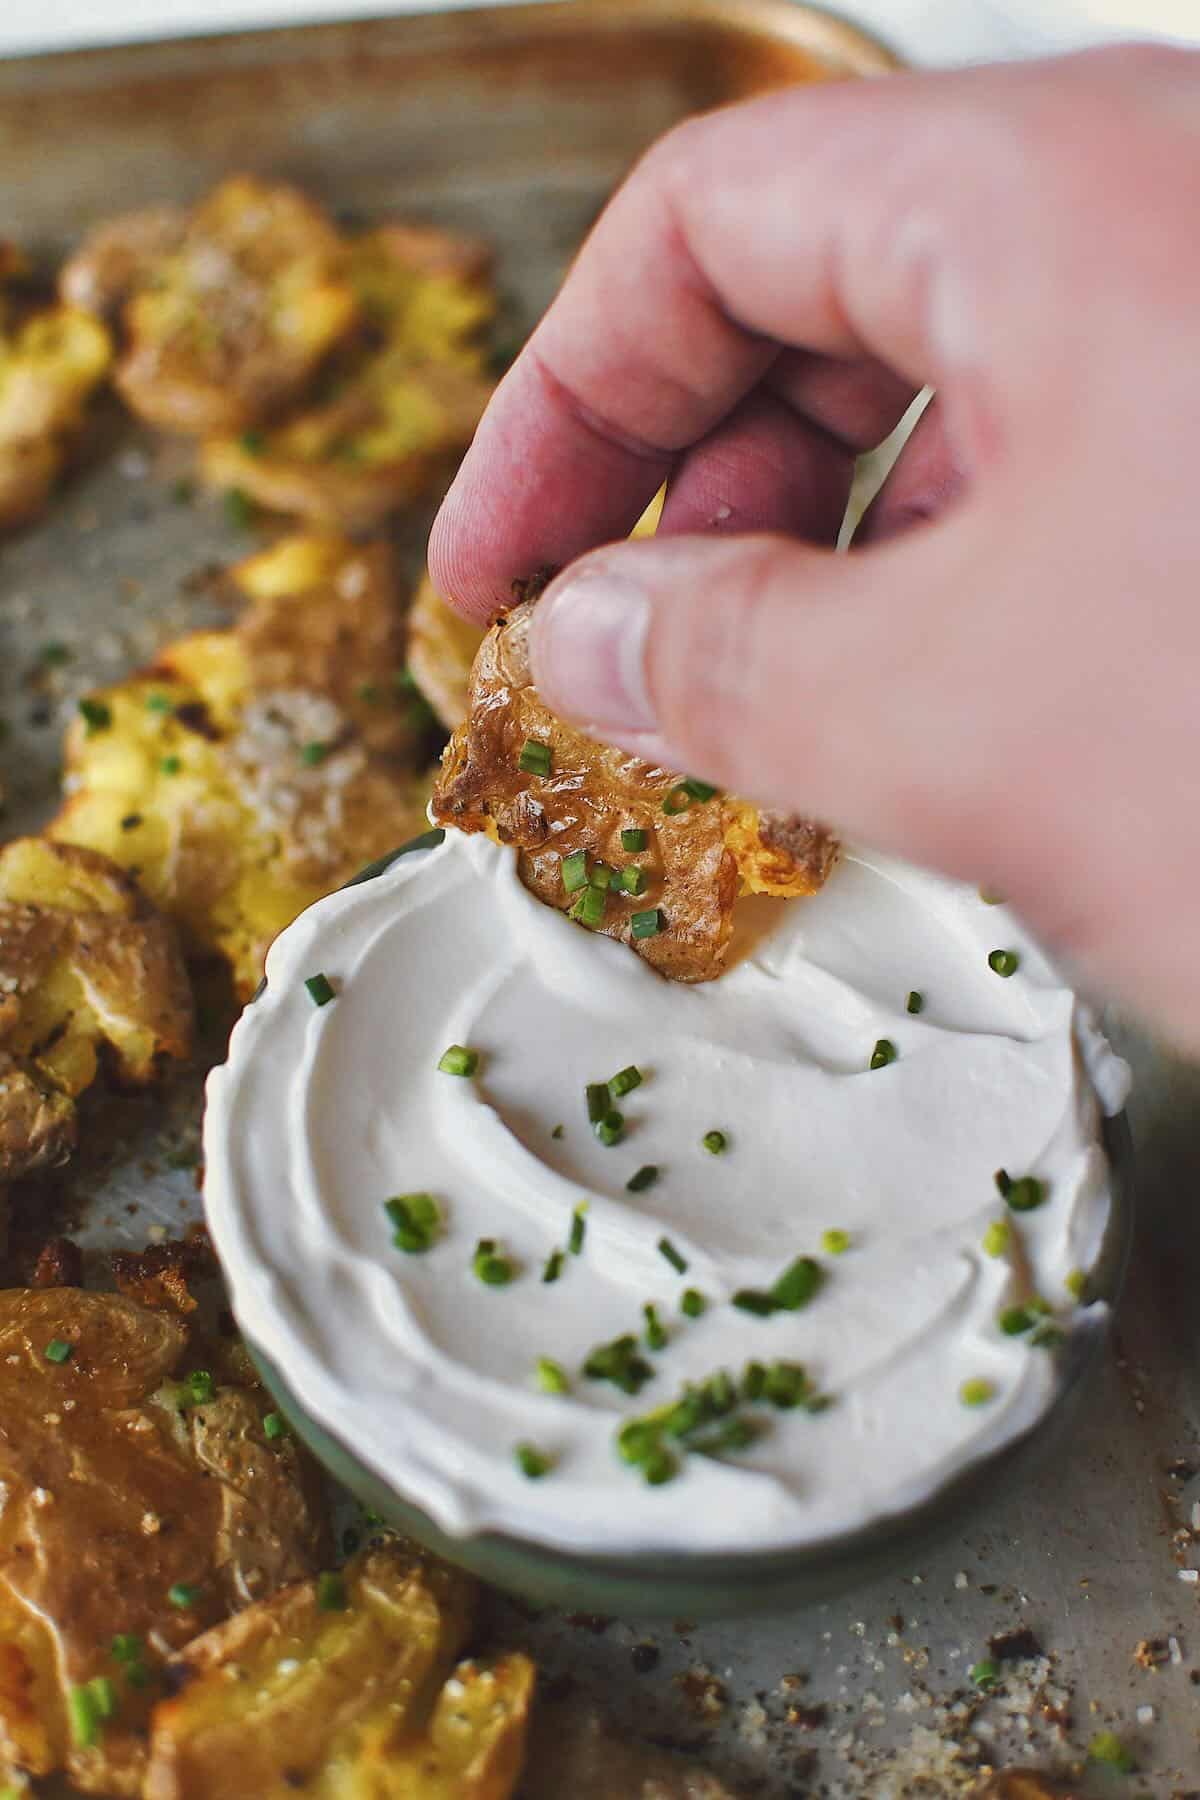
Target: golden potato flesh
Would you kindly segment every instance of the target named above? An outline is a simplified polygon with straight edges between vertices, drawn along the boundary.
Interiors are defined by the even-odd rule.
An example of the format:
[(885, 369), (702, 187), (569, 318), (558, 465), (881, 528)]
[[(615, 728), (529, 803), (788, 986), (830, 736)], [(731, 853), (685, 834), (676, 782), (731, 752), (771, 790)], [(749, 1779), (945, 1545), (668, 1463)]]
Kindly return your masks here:
[[(684, 982), (711, 979), (720, 973), (732, 931), (733, 907), (741, 887), (797, 897), (820, 888), (836, 860), (837, 843), (822, 826), (761, 816), (746, 804), (589, 738), (549, 713), (532, 682), (527, 645), (534, 601), (523, 600), (492, 626), (471, 671), (469, 716), (448, 744), (434, 791), (433, 812), (439, 823), (469, 831), (483, 830), (520, 850), (520, 877), (540, 899), (635, 947), (660, 973)], [(568, 857), (582, 859), (589, 885), (575, 885)], [(642, 848), (626, 850), (621, 833), (640, 832)], [(521, 767), (540, 754), (549, 768)]]
[(477, 1592), (471, 1579), (394, 1542), (362, 1552), (340, 1572), (293, 1588), (240, 1614), (187, 1647), (171, 1664), (180, 1693), (155, 1708), (145, 1800), (281, 1800), (298, 1790), (319, 1800), (506, 1800), (519, 1774), (534, 1674), (524, 1656), (456, 1663), (472, 1629)]
[(62, 305), (30, 313), (0, 314), (0, 529), (24, 522), (40, 513), (79, 433), (87, 403), (109, 369), (113, 352), (106, 328), (85, 311)]
[(192, 997), (173, 932), (123, 870), (95, 851), (39, 839), (17, 839), (0, 848), (0, 1180), (9, 1180), (61, 1158), (75, 1141), (75, 1097), (96, 1079), (101, 1056), (106, 1055), (119, 1079), (135, 1086), (152, 1082), (164, 1061), (189, 1054), (192, 1031)]
[(315, 523), (359, 530), (375, 525), (392, 510), (422, 495), (450, 472), (453, 459), (470, 440), (492, 390), (478, 336), (494, 312), (494, 299), (482, 277), (487, 258), (477, 245), (430, 230), (390, 227), (364, 235), (350, 247), (348, 274), (359, 312), (359, 329), (326, 370), (313, 401), (268, 431), (214, 438), (204, 446), (200, 469), (212, 486), (239, 489), (268, 509), (297, 514)]
[[(320, 209), (295, 189), (239, 175), (223, 182), (189, 214), (180, 242), (172, 247), (169, 229), (162, 255), (131, 250), (129, 273), (135, 288), (122, 313), (127, 346), (116, 371), (117, 386), (133, 410), (156, 425), (190, 435), (240, 430), (262, 423), (296, 398), (325, 355), (355, 324), (358, 309), (346, 277), (343, 241)], [(96, 276), (98, 291), (104, 293), (105, 277)], [(120, 266), (110, 285), (120, 285)]]
[(408, 663), (417, 684), (443, 725), (451, 732), (463, 723), (468, 714), (471, 668), (485, 633), (442, 600), (426, 573), (415, 596), (409, 614)]
[(307, 1500), (309, 1477), (291, 1437), (268, 1438), (262, 1422), (269, 1405), (257, 1391), (213, 1383), (211, 1392), (173, 1378), (192, 1369), (186, 1331), (176, 1318), (147, 1311), (122, 1296), (61, 1288), (0, 1291), (0, 1475), (6, 1499), (0, 1514), (0, 1781), (64, 1769), (81, 1792), (132, 1796), (141, 1794), (149, 1713), (162, 1688), (164, 1659), (207, 1625), (317, 1568), (326, 1549), (324, 1523)]
[(98, 695), (112, 722), (102, 731), (74, 724), (67, 739), (68, 800), (50, 832), (57, 839), (96, 846), (138, 873), (141, 885), (184, 929), (191, 948), (218, 953), (230, 963), (242, 998), (254, 993), (271, 940), (312, 902), (424, 828), (429, 776), (424, 772), (428, 719), (404, 684), (404, 627), (391, 552), (383, 545), (357, 546), (340, 537), (308, 534), (288, 539), (232, 570), (232, 582), (249, 605), (234, 629), (189, 637), (166, 649), (155, 668)]

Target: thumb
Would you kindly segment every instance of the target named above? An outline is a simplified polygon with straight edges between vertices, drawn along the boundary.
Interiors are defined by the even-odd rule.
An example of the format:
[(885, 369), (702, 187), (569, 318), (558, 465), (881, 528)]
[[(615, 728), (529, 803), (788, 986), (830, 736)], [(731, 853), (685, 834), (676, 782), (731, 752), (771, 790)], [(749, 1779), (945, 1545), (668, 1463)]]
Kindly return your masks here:
[(534, 679), (548, 705), (594, 734), (654, 762), (700, 776), (757, 802), (827, 819), (842, 832), (976, 879), (997, 873), (997, 820), (985, 818), (979, 799), (997, 786), (978, 694), (968, 696), (946, 681), (944, 595), (966, 592), (960, 572), (967, 552), (957, 520), (875, 549), (845, 557), (779, 536), (671, 536), (610, 546), (579, 559), (548, 588), (534, 614), (531, 648)]

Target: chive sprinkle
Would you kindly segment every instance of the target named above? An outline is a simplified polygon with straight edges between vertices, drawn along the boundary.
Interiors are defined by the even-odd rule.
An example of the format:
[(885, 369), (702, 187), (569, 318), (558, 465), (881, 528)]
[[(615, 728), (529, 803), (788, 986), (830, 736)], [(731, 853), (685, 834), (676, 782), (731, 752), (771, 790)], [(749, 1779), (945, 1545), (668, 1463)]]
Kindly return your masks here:
[(830, 1228), (823, 1233), (821, 1241), (821, 1248), (829, 1255), (841, 1255), (847, 1252), (851, 1246), (852, 1241), (849, 1233), (842, 1229)]
[(916, 990), (911, 990), (908, 995), (906, 1002), (906, 1012), (911, 1015), (919, 1015), (924, 1009), (924, 997), (922, 993)]
[(300, 750), (300, 759), (303, 764), (309, 767), (318, 767), (329, 757), (331, 747), (327, 742), (319, 741), (312, 741), (303, 745)]
[(647, 833), (644, 829), (636, 828), (626, 828), (621, 831), (620, 840), (622, 849), (628, 853), (638, 853), (645, 850), (647, 842)]
[(622, 1098), (642, 1084), (644, 1078), (639, 1068), (635, 1065), (630, 1065), (621, 1070), (608, 1081), (607, 1088), (614, 1100)]
[(1001, 1168), (994, 1173), (994, 1183), (1001, 1196), (1006, 1198), (1011, 1188), (1011, 1179), (1005, 1169)]
[(91, 737), (110, 728), (112, 724), (112, 708), (105, 702), (90, 698), (83, 698), (78, 701), (78, 711), (85, 724), (85, 736)]
[(680, 1253), (668, 1237), (664, 1236), (658, 1240), (657, 1248), (670, 1265), (680, 1274), (685, 1273), (688, 1267), (688, 1262)]
[(799, 1310), (810, 1302), (823, 1284), (824, 1276), (820, 1266), (812, 1257), (802, 1256), (794, 1261), (777, 1280), (771, 1290), (771, 1298), (776, 1308), (789, 1311)]
[(668, 1335), (659, 1318), (656, 1307), (648, 1302), (642, 1309), (646, 1327), (645, 1336), (647, 1346), (654, 1351), (660, 1351), (666, 1348), (668, 1341)]
[(322, 972), (306, 979), (304, 985), (312, 1002), (319, 1008), (323, 1007), (335, 998), (335, 991), (327, 976)]
[(518, 759), (518, 766), (522, 772), (536, 775), (544, 778), (550, 775), (552, 767), (552, 753), (550, 745), (528, 738), (523, 746)]
[(1014, 1211), (1021, 1213), (1032, 1211), (1040, 1207), (1047, 1198), (1047, 1185), (1034, 1176), (1026, 1176), (1010, 1182), (1005, 1197), (1008, 1206)]
[(870, 1057), (869, 1068), (874, 1070), (887, 1066), (895, 1061), (898, 1053), (893, 1042), (885, 1038), (881, 1038), (876, 1043)]
[(560, 1278), (565, 1260), (565, 1253), (557, 1248), (550, 1253), (543, 1268), (542, 1279), (543, 1284), (550, 1284), (555, 1282)]
[(553, 1458), (529, 1443), (522, 1443), (515, 1446), (514, 1457), (521, 1472), (527, 1479), (534, 1480), (544, 1477), (553, 1468)]
[(588, 885), (587, 858), (585, 850), (579, 850), (563, 858), (561, 864), (561, 877), (564, 890), (569, 893), (577, 892)]
[(612, 1109), (600, 1120), (593, 1125), (594, 1134), (601, 1143), (608, 1147), (613, 1147), (621, 1141), (624, 1135), (624, 1117), (618, 1110)]
[(183, 765), (181, 756), (174, 754), (169, 754), (161, 759), (159, 766), (161, 774), (170, 777), (178, 776), (182, 771)]
[(113, 1637), (111, 1644), (111, 1653), (115, 1661), (124, 1664), (137, 1664), (143, 1660), (144, 1646), (142, 1638), (136, 1634), (122, 1633)]
[(612, 888), (616, 879), (616, 871), (602, 861), (597, 861), (593, 866), (588, 878), (589, 885), (603, 891), (607, 891)]
[(583, 1372), (589, 1379), (613, 1382), (622, 1392), (636, 1394), (645, 1382), (653, 1378), (655, 1371), (639, 1354), (637, 1340), (633, 1334), (625, 1334), (610, 1342), (597, 1346), (588, 1356), (583, 1366)]
[(771, 1295), (761, 1290), (751, 1289), (739, 1289), (732, 1295), (732, 1304), (739, 1309), (754, 1316), (767, 1317), (776, 1312), (776, 1305)]
[(688, 777), (669, 791), (662, 804), (664, 812), (672, 816), (689, 809), (693, 802), (703, 803), (713, 798), (717, 791), (716, 787), (692, 777)]
[(981, 1378), (973, 1378), (963, 1382), (959, 1389), (959, 1399), (964, 1406), (971, 1407), (981, 1406), (991, 1401), (995, 1393), (995, 1387), (991, 1381)]
[(586, 1218), (587, 1202), (581, 1202), (574, 1210), (568, 1240), (568, 1249), (573, 1256), (581, 1254), (584, 1244), (586, 1232)]
[(264, 1415), (262, 1423), (265, 1437), (270, 1441), (276, 1441), (288, 1435), (288, 1427), (285, 1419), (279, 1412), (273, 1411)]
[(1039, 1349), (1050, 1350), (1058, 1348), (1065, 1340), (1066, 1334), (1062, 1328), (1053, 1321), (1044, 1321), (1034, 1327), (1029, 1340), (1032, 1346)]
[(635, 940), (647, 939), (657, 935), (664, 929), (666, 921), (660, 908), (632, 914), (630, 922), (632, 935)]
[(1004, 896), (996, 890), (983, 886), (978, 889), (979, 899), (986, 905), (1000, 905), (1005, 904)]
[(71, 660), (72, 652), (68, 646), (60, 641), (50, 641), (43, 645), (38, 653), (41, 661), (46, 667), (60, 667), (65, 665)]
[(581, 890), (569, 911), (568, 916), (589, 929), (598, 929), (604, 921), (607, 898), (606, 889), (589, 884)]
[(559, 1363), (547, 1357), (539, 1357), (536, 1366), (536, 1382), (541, 1391), (549, 1394), (560, 1395), (568, 1393), (570, 1385), (567, 1375)]
[(563, 1139), (565, 1132), (565, 1128), (563, 1124), (559, 1123), (553, 1129), (550, 1134), (552, 1139), (557, 1141)]
[(479, 1055), (477, 1051), (458, 1044), (452, 1044), (442, 1055), (437, 1064), (438, 1071), (460, 1077), (469, 1077), (474, 1075), (478, 1067)]
[(1086, 1292), (1087, 1282), (1086, 1272), (1080, 1268), (1075, 1268), (1070, 1271), (1065, 1279), (1064, 1286), (1069, 1296), (1077, 1302), (1081, 1302)]
[(620, 871), (618, 878), (618, 884), (622, 891), (629, 896), (638, 897), (644, 892), (646, 882), (644, 870), (636, 865), (630, 865)]
[(68, 1361), (74, 1352), (74, 1344), (62, 1339), (53, 1338), (46, 1345), (43, 1353), (47, 1361), (60, 1365)]
[(216, 1384), (211, 1371), (200, 1369), (191, 1372), (187, 1378), (186, 1383), (192, 1403), (198, 1406), (210, 1403), (216, 1396)]
[(635, 1193), (643, 1192), (653, 1186), (658, 1179), (660, 1171), (658, 1165), (644, 1165), (636, 1171), (626, 1184), (626, 1190)]
[(168, 1589), (167, 1596), (168, 1603), (178, 1610), (191, 1610), (196, 1604), (202, 1592), (199, 1586), (181, 1582), (177, 1582)]
[(987, 960), (989, 968), (1000, 977), (1008, 978), (1016, 973), (1020, 965), (1020, 956), (1015, 950), (997, 949), (990, 953)]
[(84, 1749), (94, 1746), (99, 1735), (100, 1713), (90, 1684), (70, 1688), (67, 1697), (68, 1715), (72, 1740), (76, 1747)]
[(472, 1263), (474, 1273), (483, 1284), (496, 1287), (508, 1285), (512, 1281), (514, 1270), (510, 1260), (496, 1252), (495, 1240), (487, 1238), (479, 1240)]
[(595, 1125), (603, 1119), (610, 1109), (610, 1093), (607, 1083), (588, 1083), (585, 1090), (586, 1105), (589, 1122)]
[(392, 1197), (384, 1203), (384, 1208), (394, 1228), (393, 1245), (407, 1254), (422, 1254), (430, 1249), (441, 1218), (440, 1208), (432, 1195), (425, 1191)]
[(728, 1146), (728, 1138), (726, 1133), (717, 1129), (707, 1131), (702, 1139), (702, 1147), (713, 1156), (723, 1154)]
[(1011, 1228), (1007, 1220), (1001, 1219), (990, 1222), (985, 1231), (982, 1241), (982, 1247), (986, 1255), (996, 1258), (1004, 1255), (1008, 1249), (1011, 1237)]
[(225, 493), (224, 504), (227, 521), (234, 529), (246, 529), (253, 521), (255, 514), (254, 504), (243, 491), (237, 488), (231, 488)]
[(323, 1571), (317, 1576), (316, 1587), (316, 1598), (318, 1610), (332, 1612), (345, 1610), (347, 1606), (347, 1596), (344, 1578), (339, 1571)]
[(642, 1463), (641, 1467), (644, 1480), (651, 1486), (664, 1485), (675, 1477), (678, 1472), (678, 1461), (670, 1452), (660, 1445), (653, 1450)]
[(145, 703), (146, 710), (156, 713), (165, 714), (173, 711), (173, 702), (169, 696), (160, 692), (154, 692), (147, 697)]
[(686, 1317), (694, 1319), (699, 1317), (706, 1309), (707, 1303), (704, 1296), (698, 1289), (689, 1288), (684, 1290), (680, 1300), (680, 1310)]
[(1088, 1746), (1088, 1757), (1091, 1761), (1112, 1767), (1123, 1773), (1130, 1773), (1135, 1767), (1134, 1757), (1114, 1731), (1104, 1730), (1094, 1735)]
[(990, 1659), (984, 1659), (970, 1667), (968, 1671), (969, 1678), (976, 1686), (985, 1691), (995, 1687), (1000, 1678), (999, 1663)]
[(1011, 1306), (1001, 1310), (997, 1321), (1000, 1329), (1006, 1336), (1019, 1336), (1031, 1330), (1034, 1324), (1034, 1318), (1024, 1306)]

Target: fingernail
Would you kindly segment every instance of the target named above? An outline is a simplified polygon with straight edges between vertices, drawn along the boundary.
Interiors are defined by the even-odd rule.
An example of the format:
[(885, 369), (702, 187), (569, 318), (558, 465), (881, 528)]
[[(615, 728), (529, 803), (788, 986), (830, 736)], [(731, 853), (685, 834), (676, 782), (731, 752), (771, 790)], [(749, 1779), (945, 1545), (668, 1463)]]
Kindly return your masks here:
[(635, 581), (604, 566), (586, 565), (553, 583), (535, 609), (531, 642), (534, 679), (545, 700), (556, 710), (589, 727), (623, 733), (652, 731), (657, 721), (645, 677), (645, 650), (650, 611), (648, 595)]

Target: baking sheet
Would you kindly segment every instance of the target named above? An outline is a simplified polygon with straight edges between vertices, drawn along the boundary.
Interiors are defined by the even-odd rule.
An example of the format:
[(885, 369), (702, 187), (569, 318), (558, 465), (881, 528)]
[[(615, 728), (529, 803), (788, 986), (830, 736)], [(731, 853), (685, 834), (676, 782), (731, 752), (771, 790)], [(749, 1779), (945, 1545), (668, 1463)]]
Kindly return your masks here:
[[(627, 1730), (689, 1748), (732, 1784), (763, 1795), (936, 1796), (960, 1793), (979, 1759), (1068, 1764), (1096, 1729), (1113, 1724), (1137, 1751), (1142, 1774), (1122, 1781), (1092, 1770), (1073, 1792), (1165, 1797), (1200, 1787), (1200, 1587), (1180, 1580), (1180, 1566), (1200, 1566), (1198, 1443), (1200, 1336), (1200, 1077), (1128, 1030), (1119, 1034), (1139, 1073), (1130, 1116), (1138, 1146), (1142, 1226), (1117, 1348), (1096, 1381), (1060, 1463), (1036, 1486), (1004, 1497), (979, 1526), (839, 1603), (770, 1622), (698, 1628), (541, 1615), (498, 1601), (496, 1631), (529, 1646), (544, 1667), (547, 1717), (567, 1721), (577, 1700), (598, 1696)], [(191, 197), (235, 167), (296, 179), (342, 212), (369, 219), (394, 211), (484, 233), (497, 243), (509, 328), (520, 333), (536, 318), (598, 206), (641, 148), (684, 113), (808, 72), (813, 54), (846, 68), (886, 64), (837, 23), (777, 0), (616, 0), (258, 34), (0, 64), (0, 230), (56, 255), (88, 221), (124, 206)], [(161, 641), (222, 617), (203, 570), (253, 548), (213, 497), (176, 498), (188, 451), (155, 441), (113, 410), (98, 419), (88, 461), (43, 525), (0, 548), (0, 762), (10, 831), (36, 827), (52, 809), (62, 729), (80, 692), (146, 659)], [(83, 1151), (68, 1171), (24, 1191), (19, 1213), (30, 1235), (73, 1222), (88, 1245), (134, 1242), (195, 1217), (201, 1058), (167, 1100), (106, 1096), (93, 1102)], [(1049, 1656), (1013, 1665), (1002, 1694), (978, 1704), (964, 1675), (991, 1635), (1028, 1625)], [(1139, 1639), (1162, 1639), (1164, 1663), (1148, 1670), (1132, 1660)], [(410, 521), (402, 543), (411, 568), (419, 566), (425, 520)], [(219, 1054), (224, 1013), (213, 994), (205, 1055)], [(70, 660), (48, 668), (38, 654), (47, 642), (65, 644)]]

